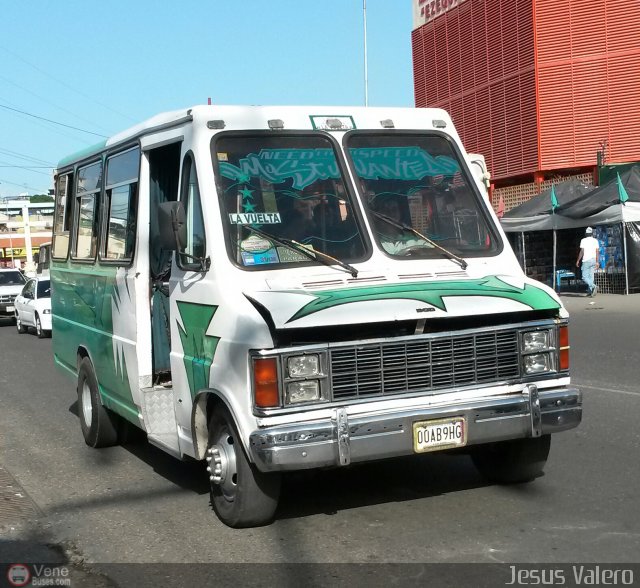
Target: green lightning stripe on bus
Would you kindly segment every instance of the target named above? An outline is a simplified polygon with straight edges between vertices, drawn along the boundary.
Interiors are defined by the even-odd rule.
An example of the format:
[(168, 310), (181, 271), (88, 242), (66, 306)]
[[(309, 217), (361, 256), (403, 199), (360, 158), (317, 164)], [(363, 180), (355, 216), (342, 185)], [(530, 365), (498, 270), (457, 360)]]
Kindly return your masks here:
[(313, 293), (316, 299), (303, 307), (286, 322), (291, 322), (323, 310), (350, 303), (398, 299), (413, 300), (429, 304), (441, 310), (446, 311), (445, 297), (478, 296), (510, 299), (537, 310), (544, 309), (556, 309), (561, 306), (555, 299), (543, 290), (527, 283), (522, 289), (507, 283), (494, 276), (481, 279), (458, 281), (412, 283), (339, 289)]
[(206, 332), (219, 306), (212, 306), (178, 301), (177, 304), (183, 326), (178, 325), (183, 351), (183, 358), (192, 397), (200, 390), (209, 386), (209, 379), (210, 369), (219, 339), (219, 337), (209, 336)]

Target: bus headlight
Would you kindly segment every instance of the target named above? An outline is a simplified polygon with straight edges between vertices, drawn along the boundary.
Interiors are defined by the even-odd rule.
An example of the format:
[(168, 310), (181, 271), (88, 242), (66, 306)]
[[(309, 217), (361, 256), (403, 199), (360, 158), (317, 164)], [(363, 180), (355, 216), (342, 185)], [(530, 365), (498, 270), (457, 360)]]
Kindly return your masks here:
[(550, 353), (538, 353), (524, 356), (523, 360), (524, 366), (524, 370), (526, 374), (535, 374), (549, 372), (552, 368), (552, 363)]
[(532, 331), (523, 333), (522, 341), (523, 345), (523, 353), (530, 353), (549, 349), (550, 345), (550, 330), (539, 330), (537, 331)]
[(310, 380), (306, 381), (288, 382), (286, 389), (286, 404), (293, 404), (317, 401), (321, 399), (321, 395), (319, 382), (316, 380)]
[(320, 365), (319, 356), (316, 354), (304, 354), (306, 355), (291, 356), (287, 358), (287, 366), (288, 376), (292, 378), (311, 377), (320, 375)]

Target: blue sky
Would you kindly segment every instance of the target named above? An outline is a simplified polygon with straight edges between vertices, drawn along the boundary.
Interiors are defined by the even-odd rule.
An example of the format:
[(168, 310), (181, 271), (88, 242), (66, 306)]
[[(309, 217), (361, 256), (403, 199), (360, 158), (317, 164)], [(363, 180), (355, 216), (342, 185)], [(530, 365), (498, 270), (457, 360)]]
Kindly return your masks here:
[[(51, 170), (61, 158), (160, 112), (212, 102), (220, 104), (267, 104), (364, 105), (363, 0), (223, 0), (164, 2), (145, 0), (114, 0), (110, 2), (29, 0), (3, 3), (0, 42), (0, 197), (41, 193), (52, 187)], [(414, 106), (411, 57), (412, 8), (410, 0), (366, 0), (369, 105)]]

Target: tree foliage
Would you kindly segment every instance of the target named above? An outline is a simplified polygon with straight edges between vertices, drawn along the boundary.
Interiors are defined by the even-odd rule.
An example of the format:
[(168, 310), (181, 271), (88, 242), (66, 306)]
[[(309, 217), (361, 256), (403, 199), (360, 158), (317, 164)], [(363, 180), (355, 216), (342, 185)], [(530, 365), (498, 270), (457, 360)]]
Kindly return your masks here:
[(30, 203), (39, 203), (54, 202), (54, 198), (52, 196), (41, 194), (37, 195), (34, 195), (29, 198)]

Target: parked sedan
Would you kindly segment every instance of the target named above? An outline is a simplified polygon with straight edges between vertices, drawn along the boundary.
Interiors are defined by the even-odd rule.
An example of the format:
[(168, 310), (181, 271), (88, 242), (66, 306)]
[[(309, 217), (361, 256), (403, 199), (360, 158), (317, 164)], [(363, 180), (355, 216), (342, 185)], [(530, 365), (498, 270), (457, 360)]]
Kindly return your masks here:
[(15, 311), (14, 304), (14, 300), (24, 287), (26, 280), (22, 273), (17, 269), (0, 268), (0, 318), (9, 318), (13, 320)]
[(29, 280), (15, 300), (15, 314), (17, 330), (21, 334), (27, 332), (28, 327), (34, 327), (39, 338), (50, 336), (52, 323), (51, 314), (50, 280), (41, 278), (35, 278)]

